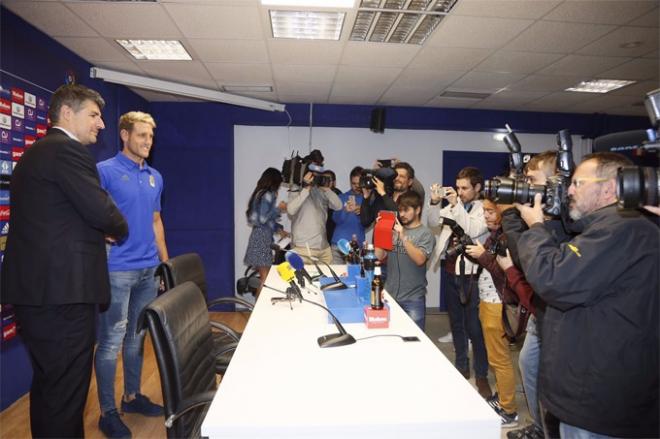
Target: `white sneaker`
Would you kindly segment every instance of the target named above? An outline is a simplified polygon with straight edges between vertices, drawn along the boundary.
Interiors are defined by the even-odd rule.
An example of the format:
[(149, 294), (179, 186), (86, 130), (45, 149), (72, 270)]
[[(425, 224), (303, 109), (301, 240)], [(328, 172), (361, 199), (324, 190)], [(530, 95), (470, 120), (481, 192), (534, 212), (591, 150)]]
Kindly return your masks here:
[(443, 336), (438, 338), (438, 342), (443, 343), (452, 343), (453, 341), (453, 336), (451, 332), (449, 332)]

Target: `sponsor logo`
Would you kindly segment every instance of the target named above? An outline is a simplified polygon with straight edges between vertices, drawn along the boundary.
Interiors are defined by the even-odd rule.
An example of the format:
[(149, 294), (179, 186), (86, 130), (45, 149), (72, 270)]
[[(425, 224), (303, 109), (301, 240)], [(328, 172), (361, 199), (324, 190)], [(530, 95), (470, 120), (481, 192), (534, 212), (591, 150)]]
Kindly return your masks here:
[(32, 121), (35, 121), (36, 119), (36, 111), (34, 108), (26, 107), (25, 115), (25, 119)]
[(23, 119), (24, 117), (24, 105), (20, 104), (14, 102), (13, 104), (12, 102), (12, 116)]
[(0, 206), (0, 221), (9, 221), (10, 215), (10, 207), (8, 206)]
[(37, 124), (36, 129), (36, 133), (38, 138), (45, 136), (47, 131), (47, 127), (44, 125)]
[(3, 251), (4, 253), (6, 246), (7, 236), (1, 235), (0, 236), (0, 251)]
[(11, 108), (12, 106), (10, 101), (6, 99), (0, 99), (0, 113), (7, 114), (11, 114)]
[(24, 138), (22, 135), (18, 134), (12, 134), (12, 140), (13, 146), (18, 146), (23, 147), (24, 145)]
[(39, 97), (37, 99), (37, 108), (42, 111), (47, 111), (47, 106), (45, 98)]
[(12, 323), (2, 328), (2, 340), (4, 341), (8, 341), (12, 339), (17, 335), (16, 324), (17, 323), (13, 322)]
[(9, 160), (11, 156), (11, 148), (5, 145), (1, 145), (0, 148), (0, 160)]
[(12, 159), (13, 161), (17, 161), (21, 158), (25, 151), (24, 148), (23, 148), (16, 147), (12, 148)]
[(23, 119), (16, 118), (12, 118), (12, 130), (17, 132), (21, 132), (21, 134), (24, 130)]
[(0, 129), (0, 143), (5, 144), (9, 144), (10, 142), (10, 131), (4, 129)]
[(3, 114), (0, 114), (0, 128), (3, 128), (9, 130), (12, 128), (11, 116)]
[(37, 116), (36, 118), (38, 122), (47, 122), (47, 117), (46, 113), (37, 112)]
[(0, 84), (0, 98), (11, 100), (11, 93), (9, 89), (5, 88), (3, 88)]
[(10, 201), (10, 194), (9, 190), (0, 190), (0, 205), (9, 205)]
[(25, 103), (24, 102), (24, 91), (21, 89), (17, 88), (13, 87), (15, 88), (11, 88), (11, 93), (12, 101), (21, 104)]
[(35, 108), (36, 106), (36, 96), (32, 94), (25, 92), (24, 95), (24, 104), (25, 106)]
[(0, 231), (0, 234), (5, 235), (7, 235), (9, 231), (9, 222), (4, 222)]
[(34, 133), (36, 133), (36, 127), (34, 123), (26, 122), (24, 124), (26, 133), (27, 132)]
[(32, 146), (32, 145), (36, 140), (36, 136), (26, 135), (24, 137), (24, 145), (26, 148)]
[(8, 160), (0, 160), (0, 175), (11, 175), (13, 169), (12, 162)]

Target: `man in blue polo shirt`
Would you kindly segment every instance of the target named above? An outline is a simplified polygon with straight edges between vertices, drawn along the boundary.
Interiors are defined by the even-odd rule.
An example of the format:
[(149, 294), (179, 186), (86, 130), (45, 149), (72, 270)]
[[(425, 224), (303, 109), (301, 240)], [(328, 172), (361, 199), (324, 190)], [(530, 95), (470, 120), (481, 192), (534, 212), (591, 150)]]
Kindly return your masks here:
[(131, 432), (120, 418), (116, 406), (114, 387), (118, 352), (123, 345), (124, 393), (121, 405), (122, 412), (137, 413), (148, 416), (162, 416), (162, 407), (153, 403), (145, 396), (139, 393), (143, 356), (144, 331), (137, 332), (137, 321), (141, 311), (157, 294), (158, 282), (154, 275), (159, 262), (169, 259), (164, 236), (164, 229), (160, 214), (160, 200), (163, 184), (162, 175), (146, 163), (153, 143), (155, 123), (151, 115), (141, 112), (130, 112), (120, 116), (119, 127), (123, 148), (116, 156), (97, 165), (100, 176), (101, 185), (111, 196), (129, 223), (129, 235), (125, 240), (110, 244), (108, 258), (111, 289), (111, 302), (108, 309), (100, 314), (98, 344), (95, 360), (95, 367), (101, 414), (98, 426), (107, 437), (116, 438), (131, 437)]

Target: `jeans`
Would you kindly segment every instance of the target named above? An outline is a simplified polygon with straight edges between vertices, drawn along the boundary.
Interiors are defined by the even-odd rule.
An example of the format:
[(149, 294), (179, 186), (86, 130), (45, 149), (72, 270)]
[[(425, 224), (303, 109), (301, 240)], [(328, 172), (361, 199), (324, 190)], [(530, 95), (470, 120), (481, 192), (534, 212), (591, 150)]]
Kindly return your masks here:
[(418, 326), (424, 332), (425, 324), (425, 302), (426, 304), (425, 296), (422, 296), (416, 299), (405, 300), (401, 301), (397, 300), (397, 302), (401, 307), (408, 315)]
[(460, 371), (469, 371), (468, 346), (468, 336), (472, 343), (475, 376), (481, 378), (486, 378), (488, 373), (488, 365), (486, 348), (484, 342), (481, 324), (479, 318), (479, 299), (477, 279), (474, 275), (471, 281), (469, 276), (465, 278), (466, 289), (470, 284), (469, 301), (465, 306), (460, 302), (458, 286), (459, 276), (447, 275), (446, 300), (456, 357), (455, 366)]
[(98, 345), (95, 358), (95, 368), (100, 406), (102, 414), (116, 408), (114, 387), (118, 352), (123, 343), (124, 394), (129, 395), (139, 393), (143, 358), (143, 344), (146, 331), (142, 330), (137, 333), (137, 321), (141, 312), (157, 295), (158, 281), (154, 276), (156, 267), (131, 271), (110, 272), (111, 296), (111, 302), (109, 308), (99, 315), (99, 326)]
[(613, 437), (596, 433), (577, 427), (561, 422), (559, 427), (561, 439), (614, 439)]
[(528, 321), (527, 328), (527, 332), (519, 357), (519, 367), (524, 390), (530, 415), (534, 423), (537, 427), (542, 428), (542, 424), (539, 410), (537, 389), (541, 347), (536, 325), (537, 325), (536, 317), (532, 315)]

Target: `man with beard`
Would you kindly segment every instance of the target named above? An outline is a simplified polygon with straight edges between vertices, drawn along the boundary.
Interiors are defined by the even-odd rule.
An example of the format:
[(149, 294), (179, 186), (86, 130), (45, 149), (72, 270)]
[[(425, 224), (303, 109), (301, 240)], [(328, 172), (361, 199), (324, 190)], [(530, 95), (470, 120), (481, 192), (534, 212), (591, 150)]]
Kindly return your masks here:
[[(396, 173), (392, 188), (388, 188), (385, 182), (376, 177), (374, 179), (375, 189), (363, 189), (363, 193), (364, 199), (361, 206), (360, 219), (362, 226), (366, 228), (372, 224), (381, 210), (397, 211), (397, 200), (403, 193), (409, 190), (415, 190), (415, 192), (419, 192), (412, 187), (415, 180), (415, 172), (412, 166), (406, 162), (397, 162), (393, 168)], [(423, 188), (420, 198), (424, 199)]]
[(392, 242), (394, 246), (393, 250), (387, 252), (381, 248), (376, 248), (376, 254), (379, 259), (383, 259), (387, 255), (387, 277), (385, 288), (416, 324), (424, 331), (425, 321), (425, 301), (427, 281), (426, 276), (426, 263), (435, 246), (435, 239), (430, 229), (421, 224), (421, 213), (423, 200), (416, 192), (408, 191), (399, 196), (397, 200), (398, 211), (399, 215), (394, 226)]
[(574, 173), (568, 192), (570, 198), (569, 215), (575, 222), (571, 228), (580, 233), (568, 242), (559, 243), (544, 222), (541, 195), (536, 195), (533, 206), (518, 206), (522, 217), (530, 228), (520, 238), (518, 249), (526, 278), (547, 305), (542, 327), (543, 339), (539, 377), (540, 399), (546, 409), (560, 420), (561, 437), (659, 437), (658, 383), (659, 377), (658, 261), (660, 257), (657, 226), (637, 213), (617, 211), (616, 182), (617, 169), (630, 163), (625, 157), (615, 153), (597, 153), (586, 156)]

